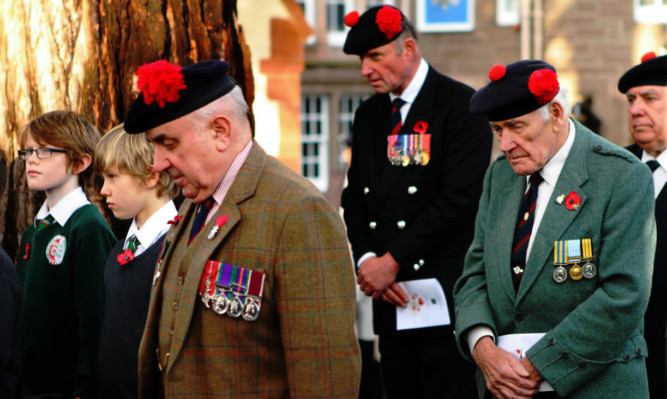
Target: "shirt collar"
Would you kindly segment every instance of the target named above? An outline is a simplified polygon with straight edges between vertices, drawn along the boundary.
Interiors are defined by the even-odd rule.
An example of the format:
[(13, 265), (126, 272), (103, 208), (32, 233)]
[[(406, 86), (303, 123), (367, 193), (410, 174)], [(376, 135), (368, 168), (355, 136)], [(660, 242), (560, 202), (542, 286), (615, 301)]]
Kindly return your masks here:
[(645, 163), (650, 160), (655, 160), (659, 163), (661, 168), (665, 169), (665, 166), (667, 166), (667, 150), (660, 153), (656, 159), (645, 151), (642, 150), (642, 154), (641, 161)]
[(253, 143), (252, 139), (241, 152), (237, 156), (233, 162), (214, 193), (213, 196), (217, 206), (221, 205), (237, 175), (241, 167), (247, 158)]
[(49, 214), (62, 226), (64, 226), (73, 213), (82, 206), (90, 204), (81, 187), (78, 187), (59, 200), (50, 210), (47, 201), (45, 201), (36, 216), (35, 221), (45, 218)]
[[(569, 123), (569, 132), (566, 141), (556, 154), (546, 163), (540, 171), (540, 174), (547, 183), (553, 187), (555, 186), (566, 160), (573, 145), (576, 132), (575, 126), (571, 119), (568, 119)], [(531, 176), (527, 176), (528, 179)]]
[(170, 225), (167, 222), (174, 219), (178, 212), (173, 202), (174, 201), (169, 201), (165, 204), (149, 217), (149, 218), (139, 230), (135, 219), (134, 218), (126, 236), (124, 248), (126, 248), (130, 237), (135, 235), (139, 241), (141, 246), (148, 248), (160, 237), (169, 230)]
[(399, 97), (406, 102), (412, 104), (420, 91), (425, 81), (428, 71), (428, 63), (422, 58), (420, 62), (419, 66), (413, 78), (404, 91), (398, 96), (393, 93), (389, 93), (390, 99), (392, 103), (395, 98)]

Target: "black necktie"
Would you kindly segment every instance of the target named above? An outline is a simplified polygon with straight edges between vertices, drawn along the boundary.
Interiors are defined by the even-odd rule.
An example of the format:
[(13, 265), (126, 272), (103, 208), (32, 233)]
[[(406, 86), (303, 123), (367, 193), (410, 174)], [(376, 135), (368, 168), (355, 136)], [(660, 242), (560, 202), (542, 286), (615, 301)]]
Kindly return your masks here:
[(522, 198), (519, 210), (512, 249), (511, 265), (514, 284), (517, 291), (526, 263), (527, 248), (531, 236), (535, 217), (534, 216), (538, 192), (538, 186), (544, 180), (538, 172), (530, 176), (529, 182), (530, 186)]
[(211, 197), (199, 205), (199, 208), (194, 221), (189, 240), (188, 244), (190, 244), (194, 239), (200, 231), (205, 223), (206, 218), (212, 206), (214, 201), (213, 197)]
[(650, 169), (652, 173), (656, 171), (655, 170), (661, 165), (655, 160), (650, 160), (646, 162), (646, 164)]
[(390, 119), (391, 125), (390, 135), (395, 135), (399, 132), (402, 125), (402, 119), (400, 110), (402, 106), (406, 103), (405, 101), (398, 97), (392, 101), (392, 110)]

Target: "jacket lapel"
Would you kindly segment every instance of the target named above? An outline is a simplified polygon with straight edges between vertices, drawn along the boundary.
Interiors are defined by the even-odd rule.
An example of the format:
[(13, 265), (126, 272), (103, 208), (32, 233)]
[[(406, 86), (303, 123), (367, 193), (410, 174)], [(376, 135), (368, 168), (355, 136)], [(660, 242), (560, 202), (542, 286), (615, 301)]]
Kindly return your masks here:
[(514, 235), (520, 204), (527, 187), (526, 177), (517, 175), (511, 172), (510, 181), (505, 190), (501, 195), (501, 205), (498, 209), (498, 224), (499, 226), (497, 238), (500, 241), (498, 259), (504, 260), (500, 264), (505, 264), (509, 267), (502, 267), (498, 270), (500, 279), (510, 298), (514, 299), (516, 295), (512, 278), (511, 267), (511, 255)]
[[(238, 205), (253, 195), (266, 160), (264, 151), (254, 142), (251, 150), (225, 198), (216, 212), (191, 244), (189, 249), (195, 251), (191, 259), (187, 274), (185, 278), (180, 307), (175, 323), (175, 332), (169, 362), (167, 366), (167, 372), (171, 369), (179, 354), (186, 337), (199, 296), (200, 283), (207, 261), (215, 257), (216, 261), (225, 262), (224, 256), (219, 253), (224, 241), (241, 220), (241, 214)], [(211, 231), (216, 224), (216, 218), (227, 215), (228, 219), (210, 239), (209, 237)]]
[[(433, 69), (429, 66), (429, 71), (423, 85), (413, 103), (403, 125), (398, 134), (416, 134), (413, 130), (414, 125), (418, 120), (431, 121), (433, 114), (433, 106), (435, 95), (435, 77)], [(379, 178), (378, 184), (371, 202), (379, 209), (385, 197), (392, 189), (408, 168), (416, 166), (410, 166), (406, 167), (400, 166), (387, 165), (383, 170)], [(385, 153), (388, 144), (385, 139)], [(432, 135), (438, 132), (429, 131)]]
[[(554, 242), (563, 239), (563, 234), (584, 207), (587, 199), (585, 194), (581, 187), (588, 179), (586, 167), (586, 151), (588, 144), (588, 138), (575, 122), (577, 129), (574, 142), (559, 177), (542, 219), (535, 237), (524, 275), (518, 291), (517, 301), (521, 300), (535, 282), (546, 265), (553, 265), (553, 252)], [(580, 198), (581, 202), (578, 210), (570, 210), (566, 208), (565, 203), (558, 204), (555, 199), (561, 195), (567, 196), (572, 192), (576, 192)], [(565, 237), (573, 239), (578, 237)]]

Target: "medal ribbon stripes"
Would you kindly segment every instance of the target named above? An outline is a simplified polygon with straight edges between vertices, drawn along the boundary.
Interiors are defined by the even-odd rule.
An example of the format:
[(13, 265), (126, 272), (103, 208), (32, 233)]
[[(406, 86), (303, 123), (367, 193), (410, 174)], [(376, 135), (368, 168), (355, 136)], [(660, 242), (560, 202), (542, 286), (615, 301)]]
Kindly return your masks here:
[[(592, 242), (590, 238), (582, 239), (554, 241), (554, 265), (556, 268), (553, 273), (553, 277), (556, 282), (561, 283), (565, 281), (568, 275), (575, 281), (579, 280), (583, 277), (589, 279), (594, 277), (597, 272), (596, 266), (590, 261), (594, 259), (592, 249)], [(566, 264), (571, 266), (568, 273), (564, 267)], [(582, 262), (588, 262), (582, 266), (578, 264)]]
[(263, 292), (265, 277), (265, 273), (210, 260), (207, 263), (200, 287), (200, 294), (202, 301), (207, 307), (211, 307), (217, 313), (221, 315), (226, 314), (232, 317), (238, 317), (242, 315), (245, 320), (252, 321), (257, 319), (261, 305), (261, 297)]
[(421, 165), (423, 166), (428, 164), (430, 160), (430, 134), (407, 134), (403, 135), (388, 135), (388, 141), (387, 158), (392, 165), (398, 166)]

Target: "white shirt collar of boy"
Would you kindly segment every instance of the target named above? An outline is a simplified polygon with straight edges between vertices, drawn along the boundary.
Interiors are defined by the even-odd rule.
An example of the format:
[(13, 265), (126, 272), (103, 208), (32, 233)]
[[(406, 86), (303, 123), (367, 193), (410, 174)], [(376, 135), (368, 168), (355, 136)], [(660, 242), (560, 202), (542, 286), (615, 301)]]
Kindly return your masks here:
[[(402, 123), (404, 123), (410, 109), (421, 89), (427, 77), (429, 66), (427, 62), (422, 58), (419, 66), (413, 78), (404, 91), (401, 93), (400, 98), (407, 103), (400, 108)], [(390, 93), (389, 92), (390, 101), (392, 101), (400, 96)]]
[(650, 160), (656, 160), (660, 165), (653, 173), (654, 187), (655, 191), (654, 194), (654, 198), (657, 198), (660, 193), (667, 182), (667, 150), (660, 153), (656, 159), (645, 151), (642, 151), (642, 156), (641, 161), (645, 163)]
[(44, 202), (37, 214), (34, 222), (37, 223), (38, 220), (43, 219), (50, 214), (61, 226), (64, 226), (75, 211), (81, 207), (90, 203), (81, 187), (78, 187), (59, 200), (50, 210), (47, 201)]
[(216, 190), (212, 196), (215, 202), (212, 206), (207, 216), (205, 223), (207, 223), (217, 211), (217, 210), (224, 200), (238, 174), (240, 169), (246, 160), (253, 145), (253, 140), (251, 140), (235, 159)]
[(169, 201), (149, 217), (142, 227), (139, 229), (134, 218), (124, 241), (124, 249), (127, 249), (129, 240), (132, 236), (136, 236), (139, 241), (139, 245), (135, 250), (134, 255), (137, 256), (144, 252), (154, 244), (164, 234), (168, 231), (170, 226), (168, 222), (174, 219), (178, 213), (173, 201)]

